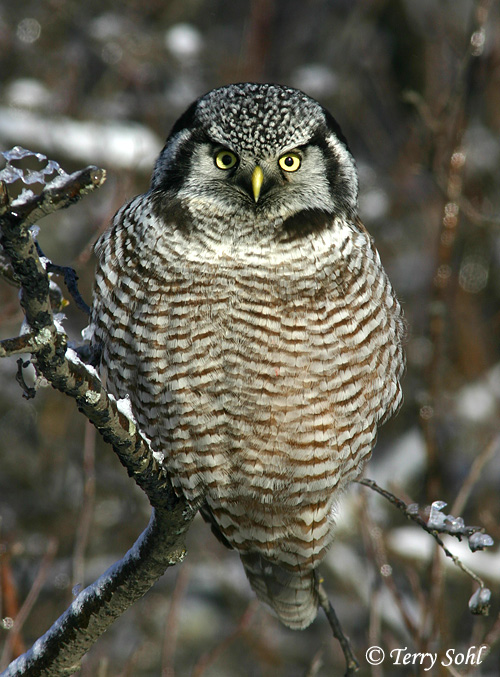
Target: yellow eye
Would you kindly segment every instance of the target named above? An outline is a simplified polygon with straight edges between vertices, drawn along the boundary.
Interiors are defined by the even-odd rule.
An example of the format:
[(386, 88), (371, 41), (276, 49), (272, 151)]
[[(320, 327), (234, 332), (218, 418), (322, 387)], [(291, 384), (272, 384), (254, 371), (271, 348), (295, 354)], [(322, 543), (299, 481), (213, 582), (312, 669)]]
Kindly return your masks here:
[(300, 156), (296, 153), (291, 152), (285, 154), (279, 158), (279, 165), (284, 171), (289, 172), (294, 172), (298, 170), (301, 165), (301, 160)]
[(214, 159), (216, 166), (220, 169), (225, 170), (233, 168), (236, 164), (238, 160), (237, 156), (231, 151), (227, 150), (222, 150), (217, 152)]

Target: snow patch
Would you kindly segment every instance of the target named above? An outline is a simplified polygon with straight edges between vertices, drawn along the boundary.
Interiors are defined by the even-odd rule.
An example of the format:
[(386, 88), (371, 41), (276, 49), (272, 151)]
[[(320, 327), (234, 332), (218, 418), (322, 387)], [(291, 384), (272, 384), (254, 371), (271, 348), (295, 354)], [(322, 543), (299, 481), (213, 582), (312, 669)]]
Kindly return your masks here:
[(121, 398), (116, 400), (117, 409), (133, 423), (137, 426), (137, 423), (132, 410), (132, 404), (129, 396), (128, 395), (124, 398)]

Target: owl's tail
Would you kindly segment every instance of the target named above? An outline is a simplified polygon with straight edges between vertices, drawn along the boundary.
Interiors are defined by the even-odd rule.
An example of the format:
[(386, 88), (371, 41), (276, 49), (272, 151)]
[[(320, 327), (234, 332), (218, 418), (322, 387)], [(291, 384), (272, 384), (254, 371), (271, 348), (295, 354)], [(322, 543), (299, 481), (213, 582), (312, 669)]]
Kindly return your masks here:
[(317, 615), (318, 603), (318, 596), (315, 576), (315, 572), (310, 570), (301, 572), (290, 571), (268, 560), (257, 554), (246, 554), (241, 557), (247, 576), (252, 587), (259, 599), (269, 605), (282, 623), (292, 629), (300, 630), (305, 628), (311, 624)]

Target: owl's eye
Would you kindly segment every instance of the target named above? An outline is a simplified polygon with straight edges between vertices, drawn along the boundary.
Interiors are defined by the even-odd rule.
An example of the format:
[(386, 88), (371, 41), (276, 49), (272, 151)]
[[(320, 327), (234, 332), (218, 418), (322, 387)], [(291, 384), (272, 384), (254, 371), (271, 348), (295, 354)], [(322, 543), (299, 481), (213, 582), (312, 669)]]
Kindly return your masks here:
[(234, 167), (238, 160), (237, 156), (231, 151), (227, 150), (222, 150), (217, 152), (214, 158), (215, 163), (218, 168), (224, 170), (230, 169)]
[(279, 158), (279, 165), (284, 171), (289, 172), (294, 172), (298, 170), (301, 165), (301, 157), (296, 153), (291, 152), (283, 155)]

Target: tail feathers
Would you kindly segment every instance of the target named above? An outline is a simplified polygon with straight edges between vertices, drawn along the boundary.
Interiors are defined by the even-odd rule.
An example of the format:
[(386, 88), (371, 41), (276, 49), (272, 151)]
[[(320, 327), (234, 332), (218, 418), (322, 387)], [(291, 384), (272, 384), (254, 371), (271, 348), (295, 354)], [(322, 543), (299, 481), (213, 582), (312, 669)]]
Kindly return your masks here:
[(318, 603), (318, 596), (315, 575), (315, 571), (290, 571), (279, 565), (268, 560), (257, 554), (246, 554), (241, 557), (247, 576), (252, 587), (259, 599), (269, 605), (282, 623), (292, 629), (303, 629), (310, 625), (317, 615)]

